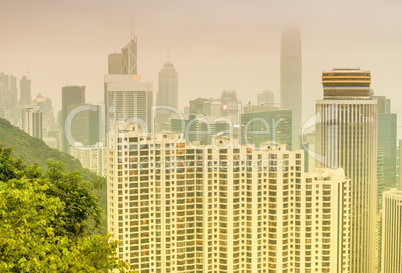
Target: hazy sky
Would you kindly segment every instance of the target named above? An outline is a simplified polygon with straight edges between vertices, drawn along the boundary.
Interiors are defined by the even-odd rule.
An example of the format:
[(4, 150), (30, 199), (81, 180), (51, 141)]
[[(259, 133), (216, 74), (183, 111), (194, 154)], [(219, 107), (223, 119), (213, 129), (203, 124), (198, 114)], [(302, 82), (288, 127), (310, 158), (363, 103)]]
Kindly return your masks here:
[(372, 71), (372, 87), (378, 95), (385, 95), (392, 99), (393, 108), (402, 109), (401, 83), (402, 71), (402, 2), (397, 0), (373, 1), (302, 1), (260, 0), (242, 1), (234, 0), (198, 1), (180, 0), (158, 1), (108, 1), (0, 0), (0, 71), (20, 77), (26, 74), (28, 66), (32, 83), (32, 98), (39, 92), (51, 98), (57, 111), (61, 106), (61, 87), (67, 85), (85, 85), (87, 89), (87, 102), (96, 103), (103, 101), (103, 76), (107, 71), (107, 55), (121, 50), (130, 40), (130, 12), (135, 11), (135, 32), (138, 38), (138, 72), (144, 80), (154, 82), (154, 97), (156, 96), (158, 74), (170, 51), (170, 59), (179, 73), (179, 105), (186, 106), (189, 100), (198, 97), (217, 97), (225, 89), (235, 89), (244, 104), (256, 101), (256, 94), (265, 89), (271, 89), (279, 102), (279, 57), (280, 33), (283, 26), (291, 24), (299, 24), (302, 32), (303, 78), (303, 109), (305, 117), (314, 112), (314, 101), (322, 98), (321, 71), (335, 67), (359, 66)]

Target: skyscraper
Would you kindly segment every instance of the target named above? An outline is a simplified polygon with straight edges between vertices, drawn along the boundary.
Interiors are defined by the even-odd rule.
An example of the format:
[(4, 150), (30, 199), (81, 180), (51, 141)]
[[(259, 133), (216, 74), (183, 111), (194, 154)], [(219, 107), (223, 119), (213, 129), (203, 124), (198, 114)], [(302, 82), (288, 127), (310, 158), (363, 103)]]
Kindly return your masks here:
[(37, 106), (26, 106), (22, 107), (22, 118), (21, 129), (30, 135), (34, 137), (42, 138), (42, 113), (39, 107)]
[(159, 88), (157, 94), (157, 99), (156, 101), (157, 105), (166, 106), (170, 106), (178, 108), (178, 74), (172, 63), (168, 60), (164, 65), (162, 69), (159, 73)]
[(274, 103), (274, 94), (273, 92), (268, 90), (265, 90), (261, 93), (257, 94), (257, 104), (260, 105), (273, 105)]
[(137, 75), (137, 37), (133, 35), (132, 34), (131, 40), (126, 46), (122, 48), (122, 55), (121, 53), (122, 59), (122, 74), (126, 74)]
[(18, 97), (17, 84), (16, 77), (12, 75), (7, 75), (4, 73), (0, 73), (0, 109), (4, 114), (4, 118), (8, 119), (11, 123), (11, 124), (15, 125), (21, 116), (21, 111), (18, 107)]
[(69, 144), (66, 137), (66, 133), (72, 133), (70, 132), (65, 132), (65, 125), (66, 119), (69, 113), (75, 108), (85, 103), (85, 86), (66, 86), (62, 88), (62, 108), (60, 124), (61, 129), (62, 149), (63, 152), (68, 153), (69, 149)]
[[(170, 106), (178, 109), (178, 74), (172, 63), (168, 60), (164, 65), (162, 69), (159, 73), (159, 88), (157, 93), (156, 104), (159, 106)], [(161, 109), (157, 111), (157, 120), (159, 125), (159, 129), (165, 129), (169, 128), (170, 124), (168, 122), (169, 118), (173, 112), (168, 110)]]
[(117, 53), (113, 53), (108, 55), (108, 74), (122, 74), (122, 54)]
[(20, 81), (20, 105), (22, 106), (31, 104), (31, 80), (29, 79), (25, 76), (24, 75)]
[(382, 230), (382, 259), (381, 263), (382, 269), (381, 273), (398, 273), (402, 272), (402, 191), (397, 189), (383, 192)]
[(378, 149), (384, 151), (384, 188), (390, 188), (395, 187), (397, 182), (396, 179), (396, 155), (397, 145), (397, 113), (391, 113), (391, 100), (386, 98), (385, 96), (375, 96), (374, 99), (376, 99), (378, 103)]
[(127, 120), (135, 118), (139, 119), (150, 128), (151, 122), (151, 109), (153, 102), (153, 88), (152, 83), (146, 82), (141, 82), (141, 77), (130, 75), (104, 75), (105, 89), (104, 93), (105, 97), (106, 131), (110, 130), (110, 125), (114, 122), (120, 120)]
[(325, 100), (316, 101), (316, 111), (320, 121), (316, 126), (316, 147), (318, 151), (317, 164), (321, 167), (344, 168), (346, 177), (351, 178), (351, 249), (350, 256), (352, 273), (358, 273), (375, 272), (375, 254), (376, 201), (377, 189), (376, 181), (377, 161), (377, 101), (372, 99), (372, 91), (370, 90), (371, 72), (358, 69), (335, 69), (323, 72), (322, 79)]
[(303, 173), (303, 151), (287, 151), (285, 145), (265, 143), (259, 152), (244, 146), (234, 149), (225, 149), (225, 138), (216, 139), (215, 146), (194, 147), (185, 143), (178, 134), (163, 133), (147, 138), (143, 136), (140, 128), (132, 123), (124, 127), (116, 128), (109, 136), (107, 173), (108, 195), (108, 231), (121, 242), (117, 250), (119, 257), (128, 262), (140, 273), (172, 272), (195, 273), (213, 272), (228, 273), (245, 273), (322, 272), (341, 273), (349, 271), (349, 237), (350, 181), (346, 179), (343, 170), (317, 169), (310, 173)]
[(299, 138), (301, 134), (302, 116), (302, 66), (301, 43), (301, 36), (299, 28), (286, 28), (282, 31), (281, 44), (280, 69), (280, 97), (281, 107), (292, 111), (292, 117), (293, 149), (299, 148)]

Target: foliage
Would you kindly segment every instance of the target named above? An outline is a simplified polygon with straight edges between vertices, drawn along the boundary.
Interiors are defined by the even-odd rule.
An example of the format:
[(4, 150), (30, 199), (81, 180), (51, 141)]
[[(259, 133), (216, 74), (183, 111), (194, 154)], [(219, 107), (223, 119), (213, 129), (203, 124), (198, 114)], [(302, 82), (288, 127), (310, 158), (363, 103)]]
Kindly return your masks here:
[(36, 166), (25, 166), (22, 161), (11, 156), (11, 150), (0, 145), (0, 272), (103, 272), (107, 269), (124, 272), (128, 265), (116, 258), (117, 240), (109, 243), (110, 235), (95, 235), (100, 227), (102, 214), (97, 200), (89, 183), (83, 181), (80, 173), (75, 171), (65, 172), (61, 163), (50, 162), (46, 172)]
[[(26, 164), (35, 164), (44, 170), (48, 170), (48, 168), (53, 166), (53, 164), (48, 165), (48, 160), (50, 159), (63, 163), (64, 167), (67, 171), (78, 171), (81, 173), (84, 180), (92, 181), (92, 186), (95, 190), (95, 194), (99, 197), (102, 210), (106, 211), (107, 202), (106, 199), (106, 187), (102, 188), (105, 183), (105, 180), (88, 170), (82, 167), (79, 161), (71, 156), (49, 147), (40, 138), (32, 137), (27, 133), (12, 125), (6, 120), (0, 118), (0, 143), (3, 143), (4, 147), (13, 149), (12, 155), (16, 157), (23, 158)], [(106, 225), (105, 220), (103, 225)]]

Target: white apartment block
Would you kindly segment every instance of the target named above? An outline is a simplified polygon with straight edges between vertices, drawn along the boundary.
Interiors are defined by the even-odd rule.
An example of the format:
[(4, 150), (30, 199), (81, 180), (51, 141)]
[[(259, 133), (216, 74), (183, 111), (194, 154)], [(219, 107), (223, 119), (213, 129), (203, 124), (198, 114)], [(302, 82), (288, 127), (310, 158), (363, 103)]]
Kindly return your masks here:
[(287, 151), (286, 146), (268, 143), (259, 151), (244, 147), (227, 147), (228, 139), (217, 139), (213, 146), (194, 147), (182, 140), (178, 134), (162, 133), (153, 138), (142, 135), (137, 126), (129, 125), (115, 133), (110, 133), (109, 138), (107, 171), (108, 211), (108, 231), (113, 234), (113, 238), (121, 241), (117, 251), (118, 255), (140, 273), (163, 272), (211, 272), (246, 273), (337, 272), (349, 272), (350, 184), (342, 170), (318, 169), (311, 173), (304, 173), (303, 151)]
[(70, 155), (79, 160), (83, 168), (88, 169), (98, 175), (106, 177), (106, 150), (101, 143), (97, 143), (95, 146), (91, 147), (80, 145), (75, 145), (70, 147)]

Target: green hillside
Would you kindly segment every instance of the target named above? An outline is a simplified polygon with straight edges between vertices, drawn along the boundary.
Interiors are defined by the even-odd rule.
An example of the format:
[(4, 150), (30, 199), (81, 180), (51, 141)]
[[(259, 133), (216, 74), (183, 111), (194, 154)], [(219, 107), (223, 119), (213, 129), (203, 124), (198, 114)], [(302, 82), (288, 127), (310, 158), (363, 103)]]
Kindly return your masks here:
[[(16, 127), (12, 125), (6, 120), (0, 118), (0, 144), (3, 144), (5, 148), (13, 148), (13, 156), (22, 159), (25, 165), (37, 164), (40, 167), (45, 170), (47, 169), (47, 162), (49, 158), (63, 163), (66, 171), (78, 171), (81, 173), (84, 180), (91, 181), (98, 186), (101, 185), (105, 185), (105, 180), (88, 170), (82, 167), (80, 161), (69, 155), (61, 152), (46, 145), (43, 140), (33, 137)], [(100, 198), (100, 204), (103, 210), (106, 211), (106, 185), (102, 189), (94, 191)]]

